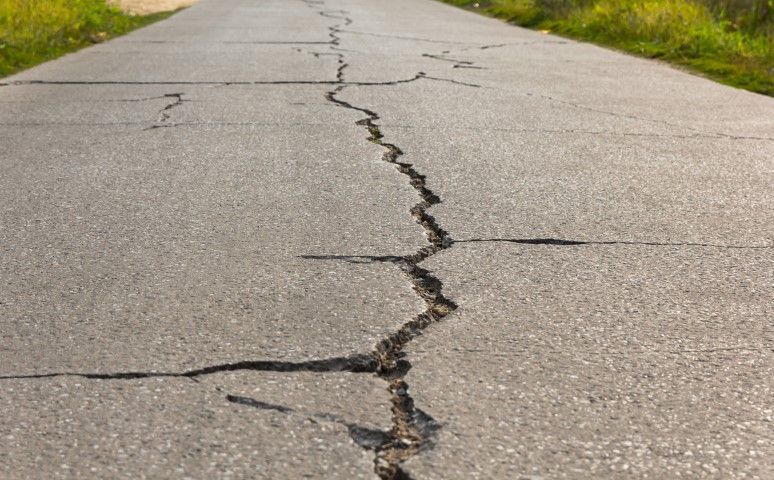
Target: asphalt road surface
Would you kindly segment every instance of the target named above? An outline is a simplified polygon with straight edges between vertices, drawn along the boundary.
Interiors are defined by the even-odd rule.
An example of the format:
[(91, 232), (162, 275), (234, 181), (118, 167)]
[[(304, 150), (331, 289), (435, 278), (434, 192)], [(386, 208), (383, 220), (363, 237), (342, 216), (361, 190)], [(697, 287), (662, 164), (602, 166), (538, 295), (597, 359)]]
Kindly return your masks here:
[(2, 80), (0, 102), (0, 478), (379, 478), (387, 479), (774, 478), (774, 99), (712, 83), (658, 63), (516, 27), (427, 0), (205, 0), (169, 20)]

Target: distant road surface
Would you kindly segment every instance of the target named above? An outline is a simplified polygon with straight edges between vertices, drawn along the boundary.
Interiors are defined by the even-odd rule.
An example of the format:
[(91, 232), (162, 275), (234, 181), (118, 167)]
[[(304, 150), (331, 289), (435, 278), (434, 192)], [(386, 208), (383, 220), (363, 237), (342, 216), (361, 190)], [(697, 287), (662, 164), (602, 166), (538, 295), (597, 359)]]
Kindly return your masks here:
[(519, 28), (428, 0), (204, 0), (170, 19), (0, 81), (0, 478), (211, 478), (554, 479), (772, 479), (774, 469), (774, 100), (704, 80), (658, 63)]

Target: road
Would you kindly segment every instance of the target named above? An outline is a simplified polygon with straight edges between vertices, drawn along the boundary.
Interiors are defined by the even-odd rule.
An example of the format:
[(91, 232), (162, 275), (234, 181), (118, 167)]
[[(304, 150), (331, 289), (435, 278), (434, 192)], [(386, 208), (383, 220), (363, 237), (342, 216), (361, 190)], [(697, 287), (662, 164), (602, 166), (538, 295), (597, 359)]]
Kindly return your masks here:
[(167, 12), (190, 6), (196, 2), (196, 0), (108, 0), (108, 3), (117, 6), (127, 13), (138, 15), (146, 15), (159, 12)]
[(0, 478), (347, 478), (420, 479), (687, 478), (762, 479), (774, 477), (774, 99), (712, 83), (656, 62), (516, 27), (428, 0), (205, 0), (163, 22), (7, 78), (0, 87), (0, 335)]

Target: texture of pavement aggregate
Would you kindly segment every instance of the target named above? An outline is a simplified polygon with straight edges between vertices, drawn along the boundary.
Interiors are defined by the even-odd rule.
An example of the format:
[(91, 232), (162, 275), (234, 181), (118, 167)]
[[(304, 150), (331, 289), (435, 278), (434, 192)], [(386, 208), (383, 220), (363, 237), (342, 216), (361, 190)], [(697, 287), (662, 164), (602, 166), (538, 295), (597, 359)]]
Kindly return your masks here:
[(654, 62), (511, 26), (428, 0), (204, 0), (165, 21), (0, 81), (0, 331), (0, 478), (516, 478), (773, 478), (774, 468), (774, 100), (720, 85)]

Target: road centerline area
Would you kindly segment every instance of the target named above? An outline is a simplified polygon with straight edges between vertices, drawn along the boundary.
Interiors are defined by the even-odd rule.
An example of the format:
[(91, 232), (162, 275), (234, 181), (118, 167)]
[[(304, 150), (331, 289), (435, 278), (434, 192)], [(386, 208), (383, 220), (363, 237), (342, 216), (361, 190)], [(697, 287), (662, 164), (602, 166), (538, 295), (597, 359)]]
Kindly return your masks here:
[(296, 0), (204, 0), (164, 21), (15, 75), (0, 83), (2, 221), (0, 385), (4, 388), (0, 476), (6, 478), (176, 477), (185, 478), (616, 478), (620, 477), (765, 478), (774, 471), (774, 444), (767, 433), (774, 401), (774, 331), (771, 327), (774, 275), (774, 164), (774, 101), (713, 83), (656, 63), (510, 26), (432, 1)]

